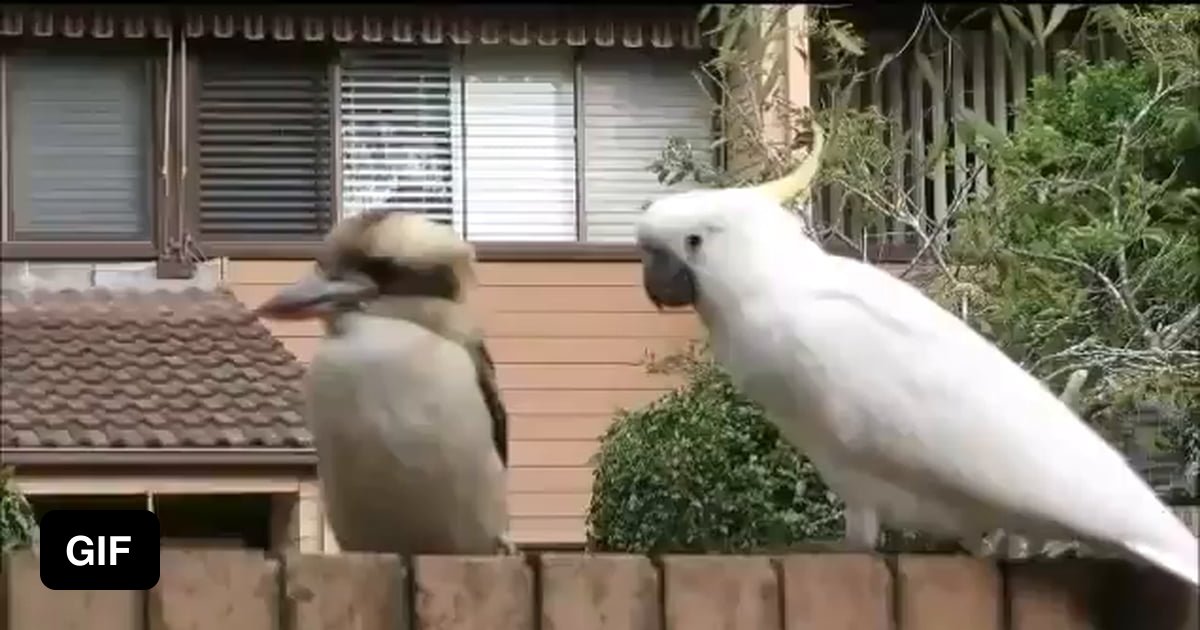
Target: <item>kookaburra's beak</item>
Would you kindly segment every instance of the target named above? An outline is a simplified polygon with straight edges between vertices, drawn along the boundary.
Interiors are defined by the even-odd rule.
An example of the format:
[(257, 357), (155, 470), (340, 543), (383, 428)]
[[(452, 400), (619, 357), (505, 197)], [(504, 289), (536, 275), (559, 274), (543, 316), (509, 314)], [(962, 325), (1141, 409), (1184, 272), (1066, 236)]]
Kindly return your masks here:
[(303, 319), (325, 316), (352, 306), (377, 294), (378, 290), (374, 283), (364, 277), (352, 276), (347, 279), (329, 279), (318, 272), (314, 272), (281, 289), (273, 296), (254, 310), (257, 315), (273, 319)]
[(639, 248), (641, 252), (643, 273), (643, 285), (650, 301), (660, 310), (666, 307), (686, 307), (694, 304), (697, 298), (696, 284), (692, 272), (686, 263), (668, 249), (649, 245), (644, 245)]

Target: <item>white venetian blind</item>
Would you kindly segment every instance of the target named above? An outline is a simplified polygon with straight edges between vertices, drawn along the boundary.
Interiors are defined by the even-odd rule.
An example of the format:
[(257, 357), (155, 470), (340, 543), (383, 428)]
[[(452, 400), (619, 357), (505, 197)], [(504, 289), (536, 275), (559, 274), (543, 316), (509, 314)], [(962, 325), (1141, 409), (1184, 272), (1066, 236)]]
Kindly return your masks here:
[(456, 161), (453, 150), (457, 116), (458, 89), (452, 73), (451, 52), (448, 48), (412, 47), (346, 51), (342, 57), (340, 106), (342, 155), (341, 176), (342, 215), (346, 216), (377, 208), (423, 213), (449, 223), (455, 216)]
[(669, 187), (659, 183), (655, 174), (646, 169), (660, 154), (670, 136), (678, 136), (689, 140), (697, 159), (711, 160), (713, 102), (692, 73), (699, 68), (700, 59), (691, 55), (675, 55), (668, 52), (625, 49), (588, 49), (582, 62), (583, 143), (583, 210), (586, 241), (627, 242), (633, 240), (635, 220), (646, 203), (664, 194), (680, 192), (696, 185), (689, 179)]
[(466, 234), (470, 240), (547, 241), (575, 240), (576, 234), (575, 107), (573, 57), (570, 48), (522, 47), (510, 48), (491, 45), (466, 48), (463, 65)]

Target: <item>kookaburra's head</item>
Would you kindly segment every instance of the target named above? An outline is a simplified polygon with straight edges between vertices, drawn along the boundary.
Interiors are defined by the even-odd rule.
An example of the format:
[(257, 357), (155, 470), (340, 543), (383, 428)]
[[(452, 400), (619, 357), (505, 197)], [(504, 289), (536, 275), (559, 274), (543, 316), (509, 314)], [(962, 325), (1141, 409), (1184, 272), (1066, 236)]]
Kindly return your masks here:
[(473, 283), (472, 267), (474, 256), (473, 248), (458, 236), (452, 227), (432, 221), (421, 215), (399, 212), (371, 211), (342, 220), (326, 236), (322, 251), (311, 273), (282, 289), (256, 310), (257, 314), (276, 319), (303, 319), (317, 317), (327, 320), (340, 313), (360, 309), (364, 303), (385, 296), (414, 297), (460, 301), (468, 284)]
[(643, 285), (649, 299), (659, 308), (699, 306), (708, 287), (738, 283), (748, 267), (744, 264), (751, 256), (762, 256), (773, 247), (819, 247), (805, 236), (802, 220), (781, 205), (808, 189), (817, 172), (824, 143), (823, 130), (813, 122), (813, 141), (808, 154), (792, 172), (779, 179), (753, 187), (693, 191), (666, 196), (652, 203), (641, 216), (637, 228), (637, 244), (643, 265)]

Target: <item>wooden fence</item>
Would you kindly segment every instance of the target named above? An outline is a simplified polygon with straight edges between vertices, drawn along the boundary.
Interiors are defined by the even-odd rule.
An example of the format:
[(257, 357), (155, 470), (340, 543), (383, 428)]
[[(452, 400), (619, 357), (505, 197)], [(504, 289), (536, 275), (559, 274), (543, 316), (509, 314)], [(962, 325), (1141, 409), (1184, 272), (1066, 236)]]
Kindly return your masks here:
[(1122, 563), (1077, 560), (999, 565), (965, 556), (822, 553), (778, 556), (667, 556), (659, 558), (619, 555), (540, 554), (521, 557), (417, 557), (410, 565), (393, 556), (351, 554), (270, 556), (242, 550), (163, 550), (159, 585), (149, 591), (49, 591), (39, 582), (37, 557), (27, 551), (4, 558), (3, 630), (549, 630), (807, 630), (1079, 630), (1095, 628), (1170, 630), (1200, 627), (1196, 591), (1160, 573)]
[[(894, 210), (897, 214), (923, 215), (934, 224), (946, 219), (956, 197), (981, 192), (993, 181), (985, 165), (974, 175), (977, 157), (957, 128), (968, 109), (1005, 134), (1021, 125), (1016, 113), (1038, 76), (1065, 77), (1065, 70), (1059, 52), (1070, 50), (1093, 62), (1109, 59), (1128, 60), (1128, 53), (1118, 36), (1094, 26), (1072, 29), (1062, 27), (1044, 42), (1027, 42), (1014, 34), (1002, 36), (990, 29), (957, 30), (947, 36), (937, 28), (927, 28), (921, 37), (909, 40), (912, 33), (905, 27), (864, 32), (868, 47), (858, 70), (880, 68), (886, 57), (891, 58), (883, 71), (850, 87), (841, 106), (865, 111), (872, 108), (889, 119), (892, 127), (885, 140), (892, 146), (892, 184), (899, 193)], [(906, 260), (915, 253), (916, 242), (910, 228), (866, 211), (859, 200), (837, 185), (825, 185), (816, 190), (814, 215), (818, 222), (851, 247), (866, 245), (871, 256), (886, 260)], [(818, 53), (812, 88), (817, 107), (830, 107), (845, 78), (827, 78), (831, 69)], [(948, 156), (937, 150), (948, 147)]]

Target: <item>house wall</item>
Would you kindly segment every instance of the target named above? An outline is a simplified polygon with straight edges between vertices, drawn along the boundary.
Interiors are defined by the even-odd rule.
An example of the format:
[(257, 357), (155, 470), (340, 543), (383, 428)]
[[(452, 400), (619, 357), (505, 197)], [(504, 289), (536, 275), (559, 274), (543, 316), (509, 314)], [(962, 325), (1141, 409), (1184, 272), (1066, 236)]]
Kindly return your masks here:
[[(656, 399), (676, 384), (671, 376), (648, 374), (643, 363), (647, 352), (664, 353), (681, 349), (701, 333), (697, 318), (689, 312), (658, 313), (644, 296), (637, 262), (481, 262), (478, 266), (479, 287), (473, 305), (481, 319), (490, 350), (498, 365), (498, 379), (510, 416), (510, 499), (513, 533), (518, 542), (567, 543), (583, 541), (583, 521), (590, 495), (591, 471), (588, 461), (618, 408), (635, 408)], [(295, 261), (234, 261), (226, 263), (225, 282), (248, 307), (257, 306), (283, 285), (311, 269), (310, 263)], [(319, 323), (311, 322), (266, 322), (276, 336), (303, 362), (310, 360), (321, 334)]]

